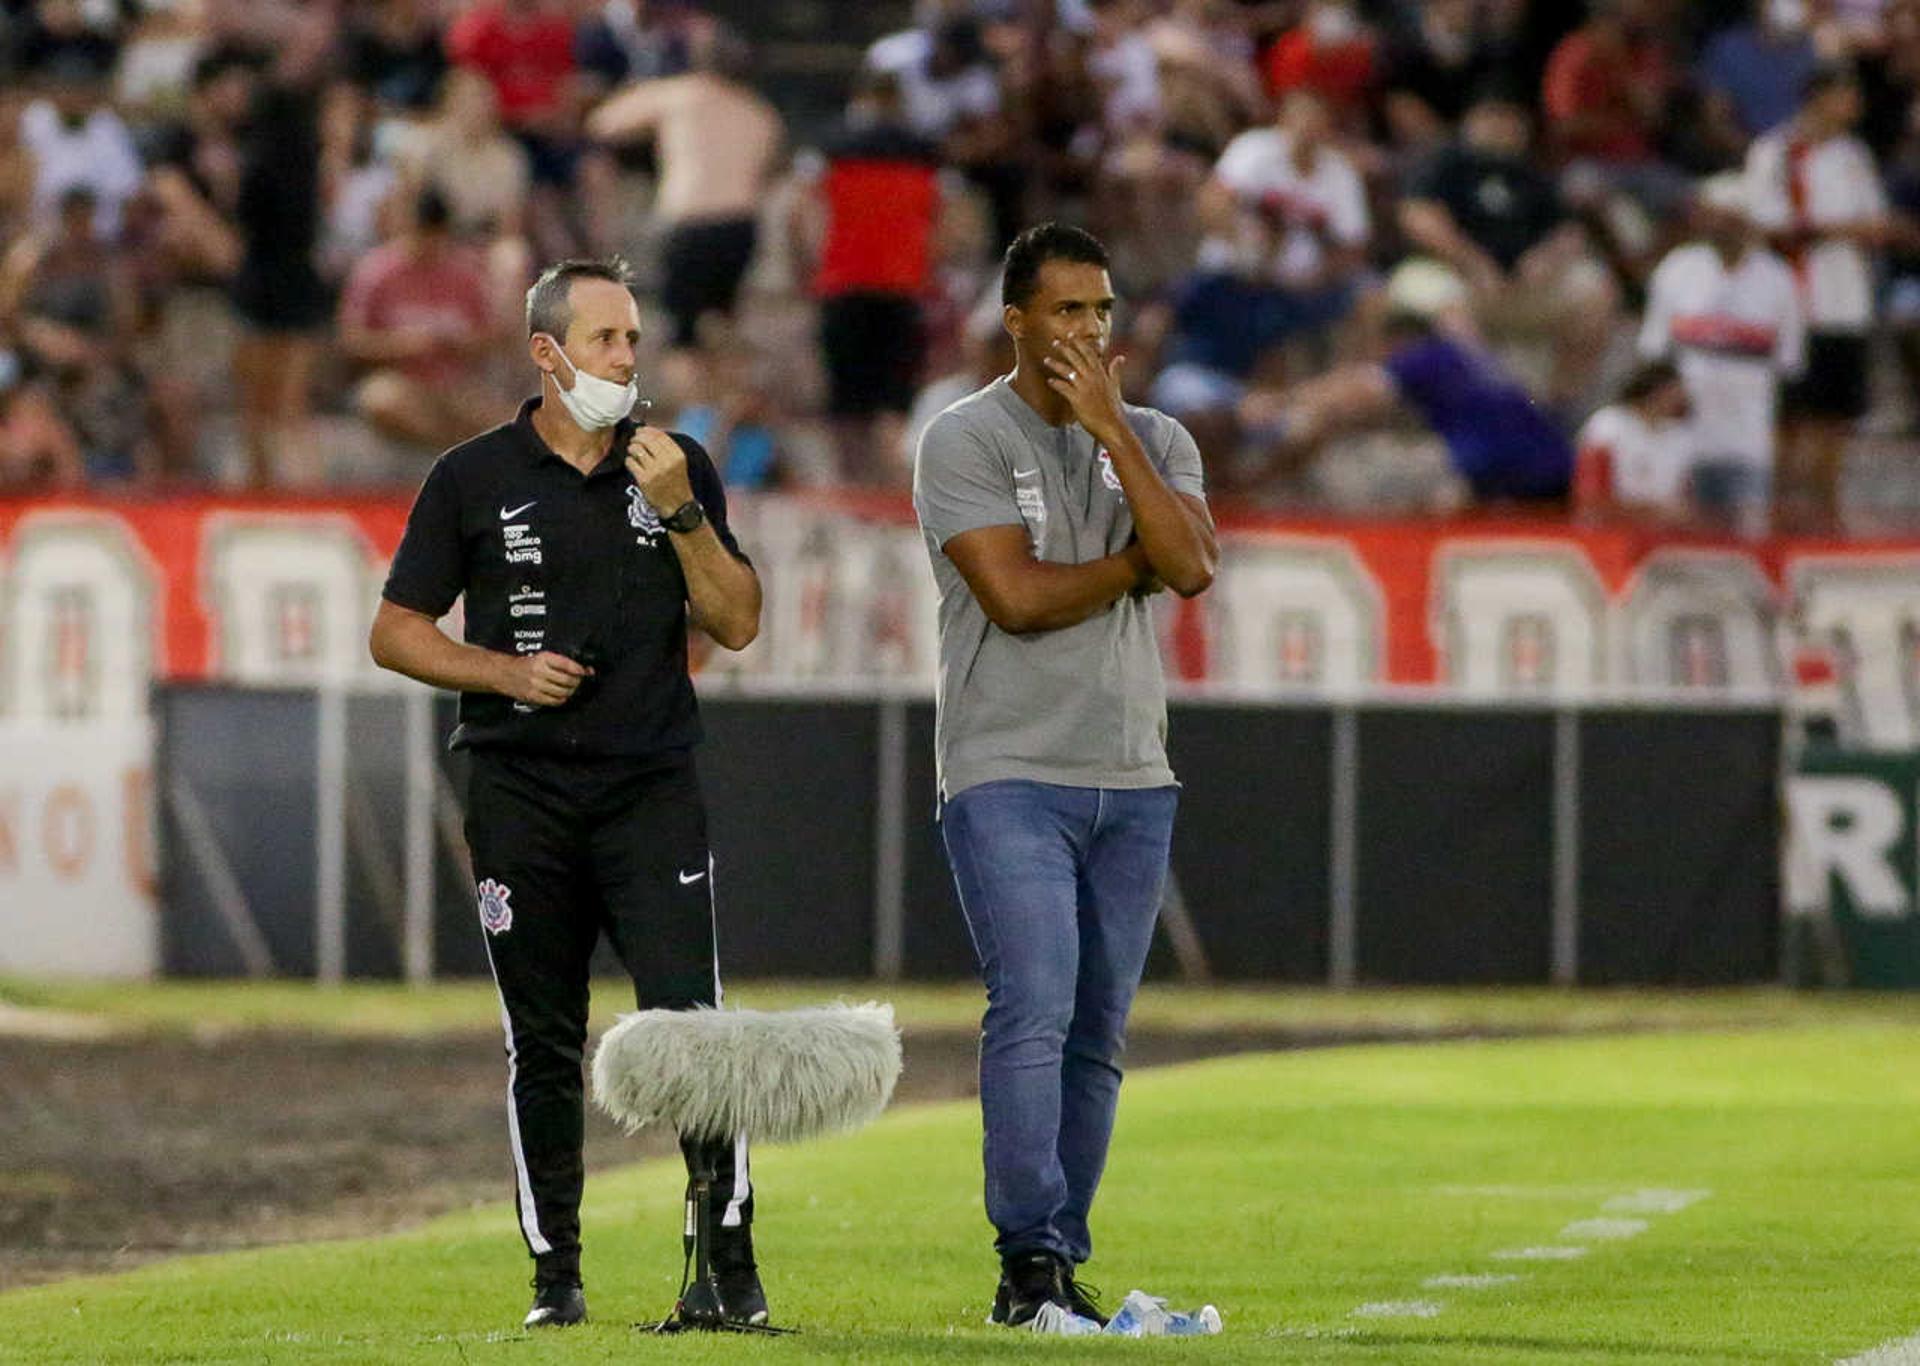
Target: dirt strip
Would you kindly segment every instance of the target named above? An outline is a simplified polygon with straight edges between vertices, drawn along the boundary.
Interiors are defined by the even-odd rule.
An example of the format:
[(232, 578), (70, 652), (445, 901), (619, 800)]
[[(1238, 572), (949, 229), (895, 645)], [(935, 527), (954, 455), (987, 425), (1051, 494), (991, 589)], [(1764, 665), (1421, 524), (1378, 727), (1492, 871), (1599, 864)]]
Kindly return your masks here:
[[(294, 1034), (242, 1033), (207, 1039), (171, 1034), (89, 1038), (53, 1029), (0, 1035), (0, 1290), (86, 1273), (122, 1269), (168, 1255), (397, 1230), (452, 1209), (509, 1198), (512, 1175), (504, 1122), (505, 1067), (497, 1037), (478, 1035), (411, 1041), (326, 1039)], [(1129, 1066), (1149, 1066), (1256, 1049), (1297, 1048), (1406, 1035), (1262, 1032), (1136, 1034), (1129, 1047)], [(976, 1040), (971, 1033), (909, 1033), (897, 1104), (973, 1095)], [(667, 1149), (664, 1138), (628, 1138), (590, 1108), (586, 1155), (590, 1173)]]

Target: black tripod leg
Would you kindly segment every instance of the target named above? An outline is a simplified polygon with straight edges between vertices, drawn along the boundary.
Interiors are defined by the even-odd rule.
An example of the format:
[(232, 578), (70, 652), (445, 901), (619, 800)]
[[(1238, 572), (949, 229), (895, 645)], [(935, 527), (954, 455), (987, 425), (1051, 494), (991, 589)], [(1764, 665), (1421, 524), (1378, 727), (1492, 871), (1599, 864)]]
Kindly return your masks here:
[(695, 1172), (691, 1183), (687, 1224), (691, 1234), (693, 1265), (692, 1275), (676, 1309), (674, 1317), (680, 1327), (714, 1329), (723, 1326), (724, 1314), (712, 1272), (710, 1256), (712, 1231), (711, 1214), (712, 1173), (704, 1167)]

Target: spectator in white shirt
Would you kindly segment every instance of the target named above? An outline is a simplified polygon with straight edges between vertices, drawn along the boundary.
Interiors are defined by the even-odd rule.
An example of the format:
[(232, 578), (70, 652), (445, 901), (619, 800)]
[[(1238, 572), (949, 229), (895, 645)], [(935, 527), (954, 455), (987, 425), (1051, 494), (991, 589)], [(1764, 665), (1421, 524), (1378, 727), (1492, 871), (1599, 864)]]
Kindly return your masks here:
[(118, 237), (124, 204), (139, 190), (145, 173), (130, 134), (120, 117), (106, 104), (102, 84), (90, 66), (72, 57), (57, 58), (47, 74), (47, 96), (30, 103), (20, 115), (19, 138), (34, 162), (33, 212), (43, 226), (58, 218), (61, 203), (72, 190), (87, 190), (94, 196), (94, 230), (109, 241)]
[(1796, 521), (1810, 516), (1819, 524), (1830, 524), (1837, 514), (1838, 486), (1846, 442), (1868, 403), (1868, 336), (1874, 320), (1873, 254), (1888, 238), (1888, 204), (1871, 151), (1850, 131), (1862, 114), (1861, 90), (1847, 67), (1827, 67), (1815, 74), (1797, 116), (1754, 142), (1747, 157), (1746, 182), (1754, 222), (1794, 266), (1808, 331), (1805, 377), (1790, 391), (1780, 499), (1783, 514)]
[(1350, 161), (1333, 143), (1333, 121), (1324, 98), (1304, 87), (1286, 96), (1276, 125), (1241, 132), (1224, 150), (1201, 197), (1201, 216), (1210, 232), (1199, 250), (1202, 270), (1226, 271), (1297, 294), (1343, 293), (1345, 304), (1362, 267), (1371, 226), (1362, 179)]
[(1696, 505), (1704, 514), (1753, 532), (1764, 531), (1774, 462), (1779, 390), (1782, 378), (1799, 374), (1804, 360), (1804, 326), (1793, 275), (1783, 261), (1754, 238), (1741, 176), (1730, 174), (1709, 178), (1695, 194), (1695, 220), (1699, 239), (1674, 248), (1659, 265), (1651, 280), (1638, 348), (1646, 359), (1672, 358), (1684, 380), (1692, 411), (1696, 455), (1692, 483)]
[(1585, 424), (1577, 442), (1574, 481), (1575, 512), (1585, 520), (1624, 520), (1653, 523), (1675, 523), (1686, 518), (1693, 455), (1687, 391), (1678, 370), (1670, 361), (1645, 362), (1622, 386), (1617, 401), (1598, 410)]
[(1200, 193), (1200, 216), (1205, 232), (1194, 273), (1181, 284), (1172, 303), (1172, 337), (1150, 401), (1217, 443), (1231, 438), (1231, 416), (1249, 381), (1271, 367), (1282, 345), (1302, 337), (1325, 343), (1332, 329), (1355, 310), (1371, 225), (1360, 175), (1334, 143), (1330, 107), (1317, 92), (1299, 88), (1285, 97), (1277, 125), (1246, 130), (1229, 143)]

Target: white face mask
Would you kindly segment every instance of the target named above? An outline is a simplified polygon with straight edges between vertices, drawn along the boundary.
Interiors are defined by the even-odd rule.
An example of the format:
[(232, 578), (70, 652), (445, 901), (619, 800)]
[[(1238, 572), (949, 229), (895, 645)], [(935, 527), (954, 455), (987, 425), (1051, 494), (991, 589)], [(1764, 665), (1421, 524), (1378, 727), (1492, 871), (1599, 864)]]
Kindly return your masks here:
[(569, 389), (560, 387), (556, 376), (555, 383), (561, 402), (576, 423), (584, 430), (597, 431), (614, 426), (628, 415), (639, 398), (637, 378), (631, 379), (624, 385), (587, 373), (574, 363), (557, 340), (549, 336), (555, 348), (573, 371), (573, 386)]

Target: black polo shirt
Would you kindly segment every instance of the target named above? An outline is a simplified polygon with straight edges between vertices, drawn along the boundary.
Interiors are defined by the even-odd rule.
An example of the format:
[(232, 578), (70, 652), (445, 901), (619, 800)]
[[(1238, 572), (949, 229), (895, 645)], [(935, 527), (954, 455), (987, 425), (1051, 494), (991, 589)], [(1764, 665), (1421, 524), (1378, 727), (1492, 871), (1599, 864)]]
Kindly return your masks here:
[[(586, 758), (644, 757), (689, 748), (702, 737), (687, 659), (687, 587), (676, 552), (658, 518), (674, 509), (651, 509), (623, 462), (634, 424), (625, 420), (615, 428), (607, 457), (586, 476), (553, 452), (533, 429), (538, 397), (525, 403), (514, 420), (448, 450), (434, 464), (418, 493), (382, 594), (396, 605), (439, 618), (465, 593), (465, 641), (491, 650), (525, 655), (548, 649), (592, 665), (596, 671), (566, 704), (552, 708), (533, 707), (496, 694), (462, 693), (453, 746)], [(691, 487), (725, 547), (746, 562), (727, 524), (723, 483), (707, 452), (689, 436), (672, 434), (687, 455)]]

